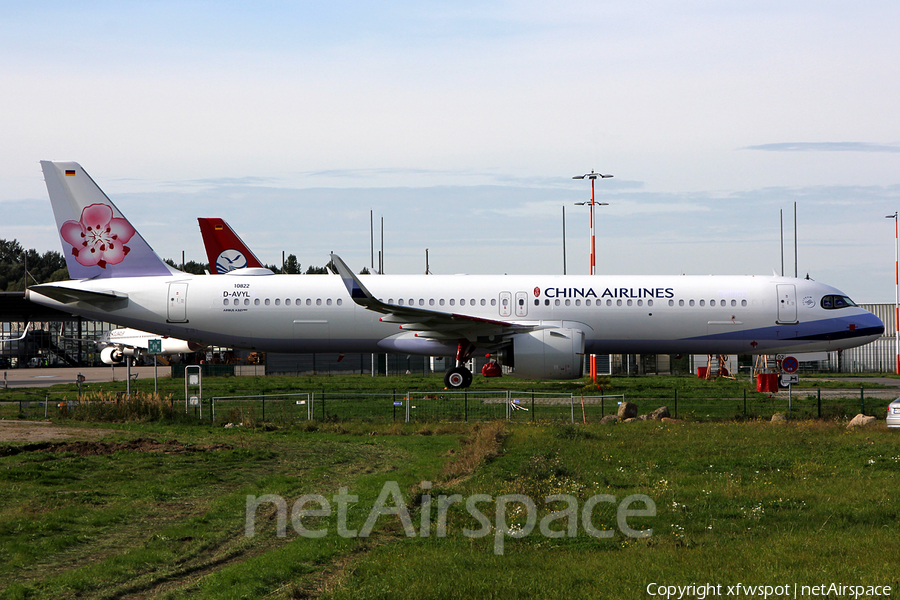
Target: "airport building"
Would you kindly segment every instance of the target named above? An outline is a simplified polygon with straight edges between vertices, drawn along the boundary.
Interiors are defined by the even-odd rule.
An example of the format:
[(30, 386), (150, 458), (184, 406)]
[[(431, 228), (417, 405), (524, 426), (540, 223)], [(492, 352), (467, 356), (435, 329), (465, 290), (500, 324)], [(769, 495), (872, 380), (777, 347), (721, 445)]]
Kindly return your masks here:
[[(23, 339), (0, 344), (0, 370), (31, 366), (89, 366), (101, 364), (100, 353), (94, 341), (117, 326), (109, 323), (90, 320), (28, 302), (22, 292), (0, 292), (0, 340), (12, 340), (22, 335), (28, 323), (32, 324)], [(423, 374), (442, 373), (451, 366), (448, 359), (398, 354), (284, 354), (268, 353), (264, 360), (266, 374), (349, 373), (373, 374), (389, 375), (409, 373)], [(819, 353), (809, 356), (798, 356), (803, 371), (855, 373), (876, 372), (894, 372), (896, 363), (894, 304), (860, 304), (863, 308), (877, 315), (885, 324), (885, 331), (881, 338), (867, 345), (840, 352)], [(612, 375), (672, 374), (697, 374), (698, 369), (708, 369), (719, 357), (689, 355), (597, 355), (598, 373)], [(252, 369), (237, 368), (256, 361), (253, 352), (215, 348), (195, 353), (190, 362), (220, 363), (224, 367), (235, 365), (235, 374), (261, 374), (259, 366)], [(751, 356), (729, 356), (723, 362), (732, 375), (750, 374), (760, 363)], [(479, 374), (487, 359), (478, 357), (469, 365), (473, 373)]]

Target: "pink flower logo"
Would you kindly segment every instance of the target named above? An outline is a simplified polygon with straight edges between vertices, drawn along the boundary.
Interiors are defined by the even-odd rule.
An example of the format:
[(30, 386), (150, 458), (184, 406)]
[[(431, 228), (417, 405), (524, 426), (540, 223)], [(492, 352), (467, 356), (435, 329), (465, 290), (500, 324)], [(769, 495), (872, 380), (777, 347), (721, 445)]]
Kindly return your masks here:
[(72, 254), (80, 264), (88, 267), (96, 265), (105, 269), (107, 264), (119, 264), (131, 249), (125, 245), (136, 232), (126, 219), (113, 217), (112, 209), (106, 204), (91, 204), (83, 209), (80, 221), (71, 220), (64, 223), (60, 230), (61, 237), (73, 247)]

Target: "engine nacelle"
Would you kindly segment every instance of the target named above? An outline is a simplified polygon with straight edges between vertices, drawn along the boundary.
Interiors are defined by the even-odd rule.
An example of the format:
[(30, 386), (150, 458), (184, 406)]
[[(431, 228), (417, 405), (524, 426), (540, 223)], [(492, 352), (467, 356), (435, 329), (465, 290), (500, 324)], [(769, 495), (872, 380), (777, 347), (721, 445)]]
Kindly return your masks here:
[(570, 379), (582, 377), (584, 372), (584, 356), (585, 334), (582, 330), (566, 328), (544, 329), (514, 336), (509, 351), (501, 354), (501, 362), (514, 368), (513, 375), (517, 377), (543, 379)]
[(188, 341), (177, 339), (164, 337), (162, 340), (162, 354), (168, 354), (191, 353), (200, 350), (202, 346)]
[(124, 356), (120, 348), (113, 346), (109, 346), (102, 349), (100, 353), (101, 360), (104, 364), (113, 365), (118, 365), (124, 363)]

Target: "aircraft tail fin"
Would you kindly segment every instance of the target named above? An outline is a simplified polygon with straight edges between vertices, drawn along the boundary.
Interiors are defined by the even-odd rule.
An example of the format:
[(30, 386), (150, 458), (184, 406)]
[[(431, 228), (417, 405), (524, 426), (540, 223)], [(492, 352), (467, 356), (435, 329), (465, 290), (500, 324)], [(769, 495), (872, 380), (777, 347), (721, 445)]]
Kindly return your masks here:
[(240, 268), (263, 268), (262, 264), (254, 254), (224, 220), (220, 218), (198, 218), (199, 223), (211, 270), (214, 268), (216, 273), (221, 274)]
[(165, 264), (81, 166), (74, 162), (41, 161), (42, 168), (70, 277), (76, 279), (169, 275), (179, 272)]

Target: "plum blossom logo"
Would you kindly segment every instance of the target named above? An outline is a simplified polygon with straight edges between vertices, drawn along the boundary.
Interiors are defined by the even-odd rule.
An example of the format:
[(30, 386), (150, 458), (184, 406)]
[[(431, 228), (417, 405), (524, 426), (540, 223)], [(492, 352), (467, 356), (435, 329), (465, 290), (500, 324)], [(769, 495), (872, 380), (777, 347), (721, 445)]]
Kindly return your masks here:
[(72, 254), (80, 264), (87, 267), (98, 266), (105, 269), (107, 264), (117, 264), (123, 261), (131, 249), (125, 245), (136, 232), (126, 219), (113, 217), (111, 206), (103, 204), (91, 204), (83, 209), (80, 221), (71, 220), (64, 223), (60, 230), (61, 237), (73, 247)]

